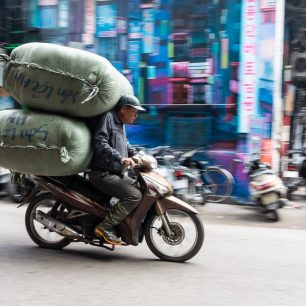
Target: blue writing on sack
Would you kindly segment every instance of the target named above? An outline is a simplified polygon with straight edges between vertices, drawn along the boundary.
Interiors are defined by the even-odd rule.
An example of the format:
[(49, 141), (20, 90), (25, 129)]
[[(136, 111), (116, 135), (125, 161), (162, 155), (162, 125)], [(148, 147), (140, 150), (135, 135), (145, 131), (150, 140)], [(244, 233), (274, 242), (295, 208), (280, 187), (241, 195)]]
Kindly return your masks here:
[(40, 125), (42, 126), (28, 128), (24, 127), (25, 122), (26, 118), (25, 116), (11, 116), (7, 118), (6, 123), (10, 125), (10, 127), (3, 128), (0, 132), (0, 136), (2, 140), (9, 140), (13, 141), (19, 138), (20, 139), (27, 139), (29, 143), (30, 142), (36, 141), (37, 142), (44, 142), (47, 140), (48, 136), (48, 125), (46, 124)]
[(43, 83), (33, 79), (29, 78), (25, 78), (24, 73), (15, 70), (14, 77), (13, 75), (13, 80), (19, 85), (30, 90), (32, 94), (31, 97), (35, 99), (39, 99), (43, 98), (48, 100), (56, 97), (56, 96), (61, 98), (60, 103), (63, 104), (66, 102), (76, 103), (76, 96), (82, 92), (76, 92), (70, 89), (60, 88), (55, 91), (53, 86), (47, 83)]

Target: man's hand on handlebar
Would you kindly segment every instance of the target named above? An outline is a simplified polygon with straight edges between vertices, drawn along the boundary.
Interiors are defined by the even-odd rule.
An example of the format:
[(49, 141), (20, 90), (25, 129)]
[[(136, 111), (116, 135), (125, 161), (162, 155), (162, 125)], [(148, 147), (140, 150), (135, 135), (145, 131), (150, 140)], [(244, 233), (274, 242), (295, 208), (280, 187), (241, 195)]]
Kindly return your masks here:
[(121, 161), (121, 162), (125, 168), (126, 167), (134, 168), (136, 164), (132, 158), (123, 158)]

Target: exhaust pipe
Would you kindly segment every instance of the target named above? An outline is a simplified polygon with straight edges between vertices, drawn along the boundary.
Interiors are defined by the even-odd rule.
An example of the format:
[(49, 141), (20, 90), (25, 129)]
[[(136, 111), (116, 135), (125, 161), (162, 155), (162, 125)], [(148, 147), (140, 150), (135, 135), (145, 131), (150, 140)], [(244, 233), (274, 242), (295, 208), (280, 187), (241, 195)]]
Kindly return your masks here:
[(57, 233), (62, 236), (70, 238), (75, 239), (81, 240), (88, 243), (87, 239), (83, 238), (84, 237), (70, 227), (59, 221), (40, 211), (36, 211), (35, 218), (35, 220), (42, 224), (43, 225), (50, 230)]

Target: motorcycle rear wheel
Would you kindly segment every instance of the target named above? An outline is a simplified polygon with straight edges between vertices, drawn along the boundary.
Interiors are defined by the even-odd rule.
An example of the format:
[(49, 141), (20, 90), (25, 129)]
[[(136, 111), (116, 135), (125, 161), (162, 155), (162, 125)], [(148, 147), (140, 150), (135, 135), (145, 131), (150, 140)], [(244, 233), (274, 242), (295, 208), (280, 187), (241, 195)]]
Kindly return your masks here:
[(58, 200), (51, 194), (47, 193), (34, 198), (30, 203), (27, 209), (25, 217), (25, 223), (27, 231), (31, 239), (39, 246), (43, 248), (54, 249), (61, 249), (70, 244), (72, 241), (50, 230), (40, 223), (35, 220), (35, 214), (37, 210), (40, 210), (47, 214), (50, 214), (53, 207), (59, 204)]
[(267, 213), (267, 217), (270, 221), (275, 222), (279, 221), (280, 218), (278, 213), (277, 210), (272, 210), (274, 211), (270, 211)]
[(206, 196), (208, 202), (212, 202), (219, 203), (223, 202), (231, 196), (233, 189), (234, 179), (231, 173), (225, 169), (215, 167), (211, 167), (206, 170), (203, 174), (203, 180), (205, 184), (205, 187), (209, 189), (211, 193)]
[(168, 236), (165, 230), (160, 216), (153, 215), (149, 221), (145, 230), (145, 239), (150, 250), (159, 258), (166, 261), (184, 262), (195, 256), (201, 248), (204, 240), (204, 227), (202, 222), (198, 215), (188, 211), (183, 211), (175, 209), (168, 209), (165, 215), (169, 226), (173, 234), (173, 238)]

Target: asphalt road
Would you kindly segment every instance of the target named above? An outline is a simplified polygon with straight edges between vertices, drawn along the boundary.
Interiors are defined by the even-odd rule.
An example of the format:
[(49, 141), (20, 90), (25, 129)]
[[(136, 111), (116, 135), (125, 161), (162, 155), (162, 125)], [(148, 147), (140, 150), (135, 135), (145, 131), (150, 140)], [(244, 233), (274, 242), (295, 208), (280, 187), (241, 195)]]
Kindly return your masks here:
[(66, 306), (93, 305), (145, 305), (160, 305), (247, 306), (302, 306), (306, 305), (306, 207), (283, 209), (282, 220), (277, 224), (267, 222), (252, 209), (228, 205), (209, 204), (198, 209), (204, 221), (206, 233), (205, 243), (198, 255), (188, 262), (183, 264), (163, 262), (159, 260), (150, 252), (145, 243), (136, 247), (118, 247), (114, 252), (81, 244), (71, 245), (61, 251), (46, 250), (35, 246), (27, 235), (24, 224), (25, 208), (16, 209), (17, 205), (0, 200), (0, 306), (36, 306), (62, 305)]

